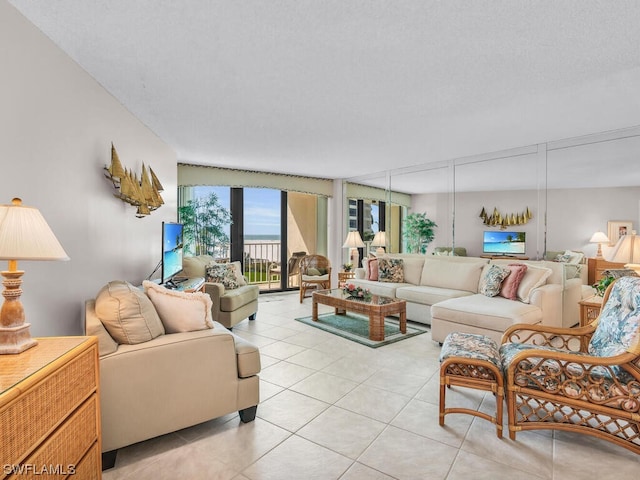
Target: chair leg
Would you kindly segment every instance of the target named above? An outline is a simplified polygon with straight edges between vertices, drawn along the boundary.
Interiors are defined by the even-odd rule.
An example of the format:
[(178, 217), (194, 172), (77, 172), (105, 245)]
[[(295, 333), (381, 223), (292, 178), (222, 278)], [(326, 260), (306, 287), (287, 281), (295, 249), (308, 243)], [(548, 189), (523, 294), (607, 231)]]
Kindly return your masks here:
[(103, 452), (102, 455), (102, 471), (113, 468), (115, 465), (118, 450), (116, 449), (117, 450), (112, 450), (107, 452)]
[(252, 321), (256, 319), (257, 312), (255, 312), (248, 317), (250, 321)]
[(239, 411), (240, 418), (243, 423), (248, 423), (254, 420), (256, 415), (257, 409), (257, 405), (243, 409)]

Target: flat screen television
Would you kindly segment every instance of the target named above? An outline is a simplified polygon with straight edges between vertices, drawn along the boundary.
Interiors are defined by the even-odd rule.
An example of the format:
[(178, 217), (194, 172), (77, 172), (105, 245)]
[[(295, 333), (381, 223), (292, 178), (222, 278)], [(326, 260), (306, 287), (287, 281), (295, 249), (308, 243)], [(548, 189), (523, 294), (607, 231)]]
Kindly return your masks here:
[(483, 253), (497, 255), (521, 255), (525, 253), (525, 232), (503, 231), (485, 231), (483, 235)]
[(171, 278), (182, 270), (183, 252), (183, 225), (179, 223), (175, 223), (163, 222), (162, 227), (162, 255), (161, 280), (162, 284), (171, 284)]

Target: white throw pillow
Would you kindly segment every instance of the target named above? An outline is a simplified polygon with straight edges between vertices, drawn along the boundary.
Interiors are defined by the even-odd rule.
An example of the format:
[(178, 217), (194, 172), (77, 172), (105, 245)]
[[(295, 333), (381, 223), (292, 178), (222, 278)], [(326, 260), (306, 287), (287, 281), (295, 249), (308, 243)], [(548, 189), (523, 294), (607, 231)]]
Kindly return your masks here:
[(572, 250), (566, 250), (563, 255), (565, 255), (569, 256), (569, 260), (565, 263), (572, 264), (577, 264), (581, 263), (581, 262), (584, 257), (584, 253), (580, 252), (570, 251)]
[(150, 281), (143, 281), (144, 290), (154, 306), (167, 333), (176, 333), (202, 330), (213, 327), (211, 311), (213, 302), (208, 294), (200, 292), (189, 293), (168, 289)]
[(517, 299), (526, 304), (530, 302), (530, 292), (534, 289), (545, 284), (547, 279), (553, 274), (552, 269), (533, 266), (528, 263), (526, 273), (524, 274), (517, 291)]

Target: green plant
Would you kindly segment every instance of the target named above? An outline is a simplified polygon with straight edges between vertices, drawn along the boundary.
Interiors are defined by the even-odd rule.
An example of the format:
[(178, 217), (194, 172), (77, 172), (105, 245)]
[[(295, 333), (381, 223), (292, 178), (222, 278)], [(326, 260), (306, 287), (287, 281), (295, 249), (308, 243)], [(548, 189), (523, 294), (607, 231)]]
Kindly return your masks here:
[(426, 213), (411, 213), (405, 218), (403, 231), (403, 235), (407, 242), (407, 248), (410, 253), (425, 253), (427, 245), (432, 241), (435, 235), (434, 229), (438, 226), (436, 223), (426, 217)]
[(599, 281), (592, 285), (592, 287), (596, 289), (596, 294), (599, 296), (603, 296), (605, 291), (610, 284), (615, 280), (615, 277), (611, 276), (603, 276)]
[(188, 201), (186, 205), (179, 207), (178, 212), (180, 221), (184, 226), (185, 251), (190, 254), (198, 255), (205, 254), (216, 256), (224, 251), (224, 245), (229, 243), (229, 238), (225, 231), (225, 227), (233, 222), (230, 212), (221, 205), (216, 194), (212, 192), (207, 196)]

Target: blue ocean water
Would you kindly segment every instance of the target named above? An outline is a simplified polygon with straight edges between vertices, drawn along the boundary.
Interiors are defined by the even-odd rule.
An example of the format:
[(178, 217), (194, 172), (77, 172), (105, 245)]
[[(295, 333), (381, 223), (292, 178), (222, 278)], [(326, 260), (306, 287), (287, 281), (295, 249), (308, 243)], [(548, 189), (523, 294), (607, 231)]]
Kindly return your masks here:
[(485, 242), (483, 249), (485, 253), (494, 253), (517, 254), (525, 254), (525, 242)]

